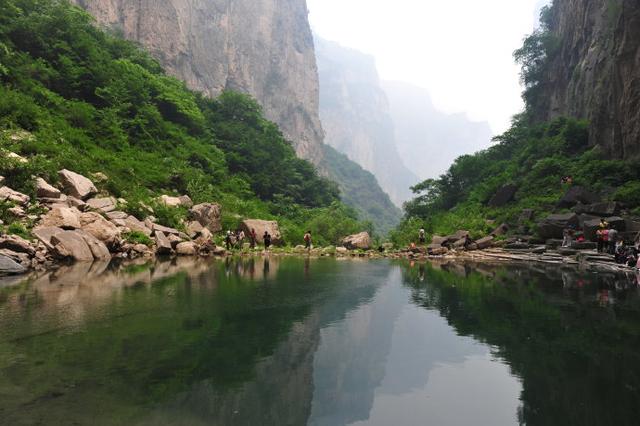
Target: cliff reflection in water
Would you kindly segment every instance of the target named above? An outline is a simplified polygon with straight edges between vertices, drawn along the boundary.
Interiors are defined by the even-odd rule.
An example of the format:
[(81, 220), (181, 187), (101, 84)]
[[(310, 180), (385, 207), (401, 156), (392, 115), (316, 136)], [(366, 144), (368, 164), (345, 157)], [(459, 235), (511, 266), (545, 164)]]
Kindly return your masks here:
[(75, 265), (0, 289), (0, 424), (70, 424), (219, 425), (367, 425), (558, 424), (629, 424), (638, 415), (640, 382), (639, 336), (640, 304), (634, 276), (588, 275), (567, 269), (524, 266), (499, 267), (475, 264), (410, 264), (381, 261), (277, 258), (230, 258), (220, 262), (179, 259), (162, 263)]

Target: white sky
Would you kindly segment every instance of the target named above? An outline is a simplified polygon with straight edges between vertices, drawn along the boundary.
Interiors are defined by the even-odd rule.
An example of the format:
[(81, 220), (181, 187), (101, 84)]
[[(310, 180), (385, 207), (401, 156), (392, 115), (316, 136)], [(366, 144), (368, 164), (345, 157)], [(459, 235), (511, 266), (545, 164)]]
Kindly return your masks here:
[(513, 60), (512, 52), (520, 46), (524, 37), (532, 31), (537, 22), (538, 10), (547, 1), (541, 0), (307, 0), (312, 28), (322, 37), (375, 56), (381, 79), (405, 81), (428, 89), (437, 107), (448, 112), (466, 112), (472, 120), (488, 121), (496, 135), (508, 128), (511, 117), (522, 109), (519, 69)]

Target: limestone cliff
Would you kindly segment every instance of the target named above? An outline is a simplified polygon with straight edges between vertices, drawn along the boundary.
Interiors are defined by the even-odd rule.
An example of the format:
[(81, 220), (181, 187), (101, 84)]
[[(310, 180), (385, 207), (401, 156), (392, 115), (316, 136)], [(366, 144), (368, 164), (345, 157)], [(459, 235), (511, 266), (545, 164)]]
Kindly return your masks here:
[(592, 145), (600, 145), (605, 153), (612, 158), (640, 158), (640, 0), (554, 0), (549, 19), (549, 28), (559, 46), (552, 55), (542, 82), (545, 102), (535, 112), (540, 119), (550, 119), (560, 116), (567, 116), (588, 119), (590, 123), (590, 140)]
[(138, 42), (150, 51), (171, 74), (185, 81), (189, 87), (214, 97), (227, 88), (253, 95), (263, 107), (267, 117), (278, 124), (287, 138), (291, 140), (299, 156), (317, 163), (321, 160), (323, 133), (318, 116), (319, 93), (313, 41), (307, 17), (306, 0), (72, 0), (93, 14), (99, 24), (122, 33), (127, 38)]
[(419, 182), (417, 176), (407, 169), (397, 152), (394, 136), (394, 128), (386, 96), (382, 89), (373, 57), (362, 53), (316, 37), (316, 53), (320, 82), (320, 114), (323, 127), (326, 133), (325, 142), (347, 156), (365, 169), (374, 174), (382, 187), (396, 205), (400, 206), (411, 197), (410, 187)]

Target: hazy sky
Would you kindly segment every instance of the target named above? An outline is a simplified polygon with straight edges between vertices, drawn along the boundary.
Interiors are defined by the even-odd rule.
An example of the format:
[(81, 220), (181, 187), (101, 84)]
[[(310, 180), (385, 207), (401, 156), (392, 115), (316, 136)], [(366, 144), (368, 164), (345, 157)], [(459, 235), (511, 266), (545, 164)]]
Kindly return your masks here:
[(523, 37), (532, 31), (537, 22), (537, 11), (547, 1), (541, 0), (307, 0), (313, 29), (321, 36), (375, 56), (381, 77), (386, 80), (400, 80), (416, 84), (429, 90), (436, 105), (447, 112), (466, 112), (473, 120), (488, 120), (495, 134), (500, 133), (508, 127), (511, 116), (522, 109), (519, 69), (513, 60), (512, 54), (521, 44)]

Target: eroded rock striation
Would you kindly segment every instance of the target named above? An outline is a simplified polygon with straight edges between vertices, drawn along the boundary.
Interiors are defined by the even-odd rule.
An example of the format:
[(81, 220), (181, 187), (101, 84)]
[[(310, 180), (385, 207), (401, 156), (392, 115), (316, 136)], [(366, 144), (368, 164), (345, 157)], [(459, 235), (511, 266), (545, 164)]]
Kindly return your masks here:
[(322, 157), (321, 144), (324, 137), (318, 114), (319, 92), (313, 40), (307, 16), (306, 0), (72, 0), (92, 14), (100, 25), (121, 32), (128, 39), (139, 42), (157, 58), (169, 73), (186, 82), (189, 87), (213, 97), (228, 89), (250, 94), (264, 107), (265, 116), (279, 125), (286, 137), (292, 141), (298, 155), (317, 164)]

